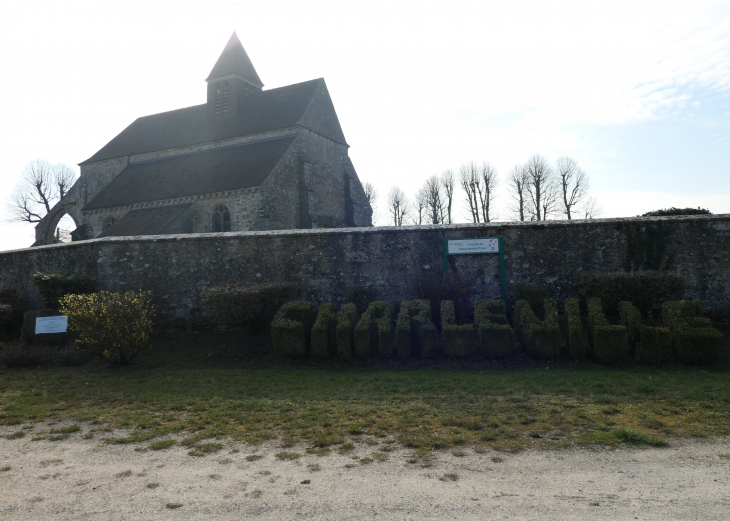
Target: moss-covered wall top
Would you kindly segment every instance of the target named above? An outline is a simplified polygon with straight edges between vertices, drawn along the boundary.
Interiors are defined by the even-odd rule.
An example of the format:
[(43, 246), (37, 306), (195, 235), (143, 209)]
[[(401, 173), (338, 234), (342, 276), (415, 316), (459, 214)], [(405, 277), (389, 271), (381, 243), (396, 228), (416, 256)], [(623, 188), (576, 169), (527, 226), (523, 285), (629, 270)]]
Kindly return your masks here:
[[(152, 290), (160, 321), (193, 324), (203, 321), (199, 309), (200, 289), (233, 279), (248, 281), (296, 281), (304, 290), (307, 297), (316, 301), (343, 300), (347, 291), (356, 286), (376, 286), (381, 298), (396, 300), (418, 297), (419, 287), (442, 279), (442, 238), (505, 236), (508, 293), (512, 299), (511, 285), (522, 281), (544, 285), (553, 299), (577, 295), (576, 271), (615, 271), (649, 269), (672, 270), (683, 274), (687, 283), (685, 298), (699, 299), (709, 313), (730, 318), (730, 215), (693, 216), (512, 223), (469, 224), (430, 226), (327, 229), (107, 238), (0, 253), (0, 284), (20, 284), (32, 293), (32, 273), (64, 269), (86, 272), (98, 281), (98, 288), (117, 291), (140, 288)], [(497, 254), (449, 256), (449, 270), (479, 298), (499, 298), (499, 259)]]

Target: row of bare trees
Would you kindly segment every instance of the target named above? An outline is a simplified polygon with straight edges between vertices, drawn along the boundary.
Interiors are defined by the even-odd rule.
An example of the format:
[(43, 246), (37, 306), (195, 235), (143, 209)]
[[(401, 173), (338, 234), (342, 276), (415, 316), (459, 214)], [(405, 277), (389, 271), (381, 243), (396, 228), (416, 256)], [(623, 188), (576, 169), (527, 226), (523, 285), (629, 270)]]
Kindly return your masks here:
[[(568, 219), (579, 218), (591, 219), (601, 212), (595, 199), (588, 195), (589, 183), (588, 176), (575, 160), (567, 157), (558, 158), (554, 166), (538, 154), (534, 154), (526, 163), (513, 167), (506, 180), (510, 201), (507, 211), (514, 219), (539, 221), (556, 218), (562, 214)], [(473, 223), (489, 222), (497, 218), (494, 202), (499, 184), (499, 176), (495, 167), (487, 162), (480, 164), (472, 162), (460, 166), (458, 174), (458, 181), (453, 171), (449, 169), (440, 174), (429, 177), (417, 192), (412, 203), (400, 187), (393, 187), (388, 194), (386, 204), (390, 223), (396, 227), (407, 223), (409, 216), (412, 224), (452, 224), (453, 220), (455, 189), (460, 188), (464, 193), (469, 218)], [(375, 209), (377, 194), (371, 183), (365, 183), (364, 188), (370, 205)]]

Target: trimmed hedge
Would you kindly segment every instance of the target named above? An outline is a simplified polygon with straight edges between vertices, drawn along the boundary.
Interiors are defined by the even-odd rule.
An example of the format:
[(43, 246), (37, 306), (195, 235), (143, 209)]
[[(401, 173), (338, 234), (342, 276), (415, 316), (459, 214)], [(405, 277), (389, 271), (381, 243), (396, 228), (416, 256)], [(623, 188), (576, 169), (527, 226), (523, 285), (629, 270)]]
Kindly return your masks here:
[(336, 348), (336, 330), (337, 318), (334, 312), (334, 306), (331, 302), (321, 303), (319, 308), (317, 318), (312, 328), (311, 337), (311, 352), (312, 356), (320, 358), (328, 358)]
[(431, 312), (430, 300), (422, 299), (402, 302), (396, 325), (395, 342), (396, 353), (399, 358), (410, 358), (413, 354), (414, 349), (420, 351), (421, 357), (426, 358), (434, 356), (436, 352), (437, 339), (438, 331), (430, 320)]
[(565, 301), (565, 313), (567, 321), (569, 356), (575, 359), (580, 359), (584, 358), (586, 349), (583, 331), (583, 326), (580, 313), (580, 307), (578, 299), (568, 297)]
[(525, 300), (529, 303), (531, 308), (540, 320), (544, 320), (545, 315), (544, 302), (547, 297), (547, 288), (533, 284), (525, 283), (519, 283), (514, 285), (515, 301)]
[(502, 300), (477, 300), (475, 304), (475, 324), (479, 349), (486, 357), (495, 358), (506, 357), (512, 355), (514, 351), (514, 330), (508, 325), (505, 305)]
[(294, 298), (297, 292), (297, 286), (292, 283), (272, 283), (254, 284), (237, 281), (231, 281), (209, 288), (203, 289), (200, 294), (203, 312), (217, 324), (240, 324), (251, 327), (263, 329), (268, 326), (279, 309), (287, 300)]
[(25, 292), (18, 286), (0, 285), (0, 339), (6, 334), (9, 336), (16, 335), (22, 324), (25, 306)]
[(593, 297), (601, 299), (607, 311), (612, 315), (617, 315), (619, 302), (624, 301), (632, 302), (645, 315), (654, 303), (668, 300), (671, 295), (680, 293), (684, 290), (685, 284), (684, 277), (678, 273), (662, 271), (636, 271), (634, 272), (620, 272), (598, 273), (583, 272), (576, 275), (582, 291), (586, 297)]
[(354, 351), (357, 356), (364, 358), (376, 353), (388, 356), (392, 353), (392, 328), (393, 304), (389, 302), (378, 301), (371, 302), (366, 310), (362, 315), (354, 330)]
[(593, 347), (593, 356), (598, 362), (606, 364), (616, 363), (626, 359), (627, 355), (627, 334), (626, 327), (617, 325), (615, 326), (609, 325), (608, 321), (605, 316), (601, 299), (597, 298), (592, 298), (588, 300), (588, 319), (590, 330), (590, 335)]
[(650, 327), (641, 325), (639, 328), (640, 341), (636, 350), (636, 360), (644, 363), (655, 364), (667, 362), (671, 359), (672, 342), (671, 333), (669, 329), (662, 327)]
[(304, 301), (292, 301), (284, 304), (280, 307), (271, 324), (271, 331), (273, 344), (276, 351), (283, 356), (295, 358), (302, 358), (306, 356), (307, 350), (307, 340), (310, 335), (312, 327), (313, 303)]
[(710, 321), (702, 316), (701, 304), (697, 301), (673, 301), (664, 303), (662, 311), (663, 322), (671, 330), (673, 347), (679, 361), (685, 364), (700, 365), (712, 365), (719, 360), (722, 349), (723, 337), (721, 333), (710, 326)]
[(357, 309), (355, 303), (344, 303), (337, 315), (336, 333), (337, 355), (341, 360), (347, 360), (352, 359), (354, 339), (354, 329), (357, 322)]
[(631, 302), (625, 301), (620, 301), (619, 306), (620, 324), (627, 328), (627, 340), (629, 350), (633, 351), (640, 339), (641, 315), (639, 311)]
[(38, 273), (33, 276), (33, 283), (39, 291), (44, 307), (55, 309), (59, 309), (59, 300), (67, 295), (74, 294), (74, 295), (89, 294), (93, 292), (95, 284), (89, 275), (82, 273), (70, 272), (66, 270), (61, 270), (55, 273)]
[(442, 336), (444, 344), (444, 351), (447, 356), (459, 358), (465, 358), (471, 356), (474, 352), (474, 338), (475, 330), (473, 324), (457, 325), (453, 300), (442, 300), (441, 303)]
[(544, 298), (545, 320), (540, 322), (528, 302), (524, 300), (517, 301), (514, 312), (514, 323), (518, 337), (527, 350), (529, 354), (538, 358), (555, 358), (559, 356), (561, 344), (560, 339), (560, 332), (557, 320), (557, 305), (554, 300)]

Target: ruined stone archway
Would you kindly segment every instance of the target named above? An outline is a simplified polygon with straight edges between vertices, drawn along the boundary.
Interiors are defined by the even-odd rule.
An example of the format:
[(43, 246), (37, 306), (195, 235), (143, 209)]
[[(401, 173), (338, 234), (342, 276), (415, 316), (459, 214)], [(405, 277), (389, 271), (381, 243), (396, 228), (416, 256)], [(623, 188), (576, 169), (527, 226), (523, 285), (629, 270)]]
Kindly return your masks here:
[(78, 228), (79, 224), (72, 212), (67, 211), (67, 208), (59, 203), (51, 209), (51, 211), (40, 221), (36, 227), (36, 241), (32, 246), (46, 245), (54, 243), (54, 235), (59, 222), (66, 215), (70, 216), (74, 223), (76, 228)]

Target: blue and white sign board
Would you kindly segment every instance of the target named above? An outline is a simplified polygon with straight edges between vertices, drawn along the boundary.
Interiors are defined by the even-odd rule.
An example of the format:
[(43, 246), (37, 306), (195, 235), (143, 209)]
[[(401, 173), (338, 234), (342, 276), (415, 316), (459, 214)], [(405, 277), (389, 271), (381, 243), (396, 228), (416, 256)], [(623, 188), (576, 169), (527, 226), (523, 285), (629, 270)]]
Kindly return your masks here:
[(67, 331), (67, 316), (51, 316), (49, 317), (37, 317), (36, 319), (35, 334), (62, 333)]

